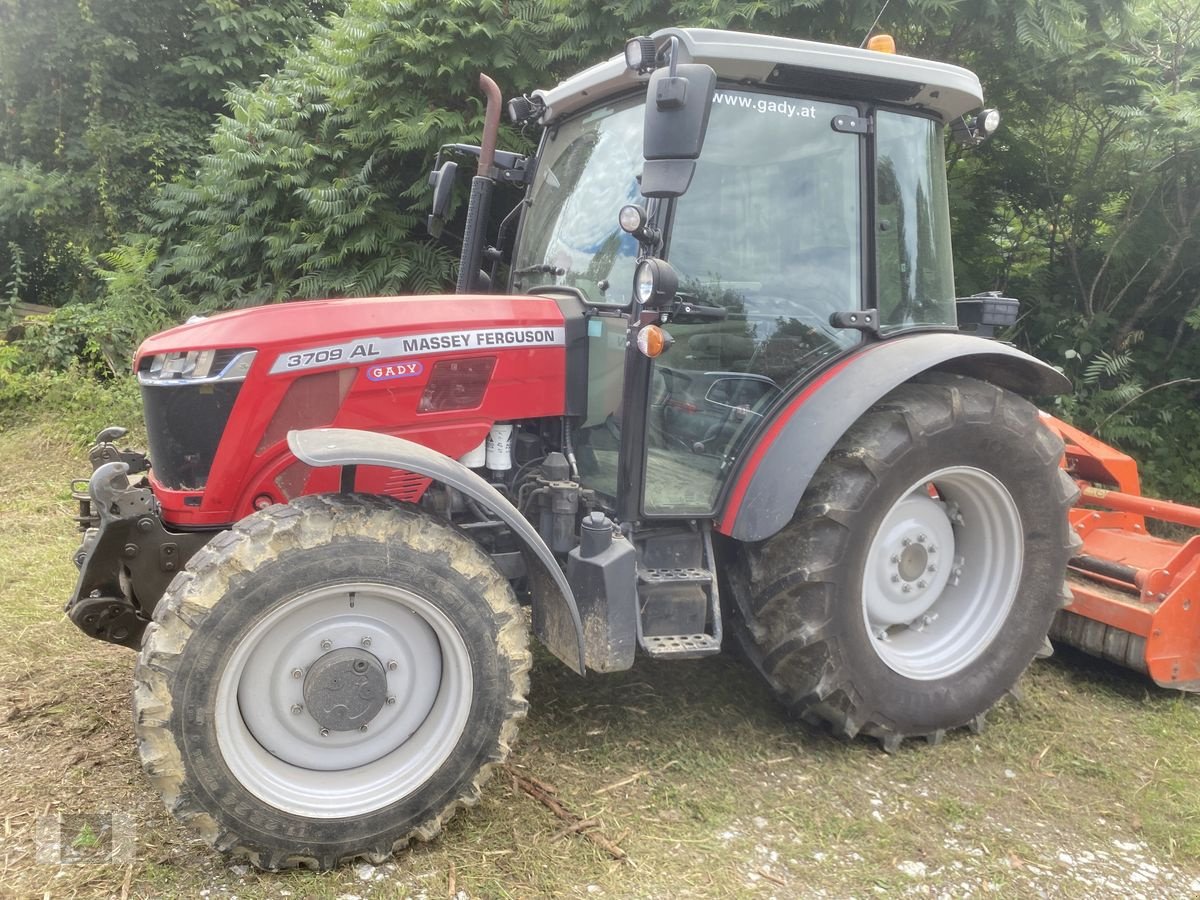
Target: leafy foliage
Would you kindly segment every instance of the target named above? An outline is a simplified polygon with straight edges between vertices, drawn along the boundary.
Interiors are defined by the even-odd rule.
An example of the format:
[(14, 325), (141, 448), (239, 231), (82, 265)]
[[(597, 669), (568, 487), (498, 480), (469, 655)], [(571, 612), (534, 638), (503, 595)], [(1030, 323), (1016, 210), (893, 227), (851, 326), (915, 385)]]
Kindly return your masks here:
[[(16, 245), (23, 261), (22, 299), (57, 306), (73, 300), (91, 300), (104, 289), (90, 261), (134, 228), (162, 184), (189, 169), (201, 149), (228, 83), (256, 79), (275, 64), (324, 12), (327, 4), (313, 0), (140, 0), (0, 0), (0, 247)], [(0, 283), (10, 282), (14, 258), (0, 255)]]

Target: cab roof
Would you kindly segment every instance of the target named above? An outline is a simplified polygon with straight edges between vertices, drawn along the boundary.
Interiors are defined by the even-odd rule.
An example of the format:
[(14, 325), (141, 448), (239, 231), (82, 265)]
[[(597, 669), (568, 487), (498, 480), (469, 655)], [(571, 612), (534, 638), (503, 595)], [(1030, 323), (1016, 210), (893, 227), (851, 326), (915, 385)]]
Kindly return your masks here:
[[(666, 28), (650, 35), (660, 47), (672, 36), (680, 40), (680, 62), (708, 63), (721, 80), (815, 95), (882, 102), (933, 113), (946, 123), (983, 106), (982, 88), (976, 75), (969, 70), (950, 64), (887, 53), (769, 35), (709, 29)], [(578, 73), (552, 89), (535, 91), (533, 96), (546, 104), (540, 122), (547, 125), (579, 109), (629, 91), (647, 81), (649, 74), (638, 74), (627, 69), (623, 53)]]

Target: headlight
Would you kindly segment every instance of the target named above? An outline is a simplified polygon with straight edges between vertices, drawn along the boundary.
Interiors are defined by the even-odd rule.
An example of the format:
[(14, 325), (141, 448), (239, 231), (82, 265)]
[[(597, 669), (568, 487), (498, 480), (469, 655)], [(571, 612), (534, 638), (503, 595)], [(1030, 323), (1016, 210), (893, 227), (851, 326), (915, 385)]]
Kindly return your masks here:
[(618, 221), (619, 225), (623, 231), (636, 235), (642, 230), (646, 223), (647, 217), (645, 210), (635, 204), (629, 204), (622, 207), (619, 212)]
[(240, 381), (244, 380), (256, 355), (256, 351), (247, 349), (210, 349), (206, 350), (178, 351), (143, 358), (139, 366), (138, 379), (141, 384), (159, 385), (164, 384), (191, 384)]
[(635, 270), (634, 287), (635, 298), (644, 306), (655, 308), (667, 307), (674, 300), (678, 283), (677, 274), (667, 262), (656, 258), (649, 258), (642, 261)]

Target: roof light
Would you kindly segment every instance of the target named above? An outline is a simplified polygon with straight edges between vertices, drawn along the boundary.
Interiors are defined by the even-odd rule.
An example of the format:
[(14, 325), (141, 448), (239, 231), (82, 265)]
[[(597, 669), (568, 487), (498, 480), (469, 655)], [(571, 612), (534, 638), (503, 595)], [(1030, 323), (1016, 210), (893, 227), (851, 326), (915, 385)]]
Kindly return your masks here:
[(656, 67), (657, 48), (653, 39), (643, 36), (631, 38), (625, 45), (625, 60), (628, 68), (640, 74), (651, 70)]
[(897, 53), (895, 40), (893, 36), (886, 34), (877, 34), (870, 37), (867, 42), (867, 49), (877, 52), (892, 54)]
[(984, 109), (975, 119), (975, 131), (982, 138), (988, 137), (998, 129), (1001, 119), (999, 109)]

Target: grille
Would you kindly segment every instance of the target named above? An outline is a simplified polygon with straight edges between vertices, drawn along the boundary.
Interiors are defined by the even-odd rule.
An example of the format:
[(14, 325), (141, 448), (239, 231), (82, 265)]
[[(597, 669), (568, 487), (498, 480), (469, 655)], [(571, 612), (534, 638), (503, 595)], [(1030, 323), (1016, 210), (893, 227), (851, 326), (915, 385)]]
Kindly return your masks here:
[(157, 480), (167, 488), (175, 490), (199, 490), (205, 487), (220, 440), (241, 387), (241, 382), (190, 385), (174, 384), (143, 385), (141, 389), (152, 469)]

